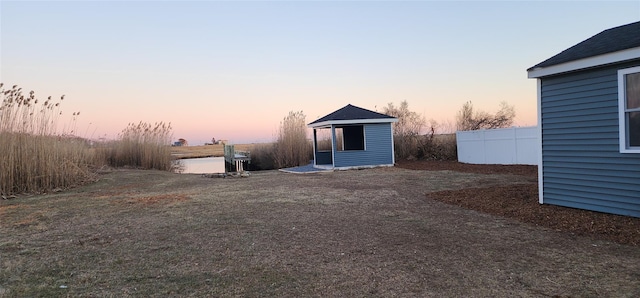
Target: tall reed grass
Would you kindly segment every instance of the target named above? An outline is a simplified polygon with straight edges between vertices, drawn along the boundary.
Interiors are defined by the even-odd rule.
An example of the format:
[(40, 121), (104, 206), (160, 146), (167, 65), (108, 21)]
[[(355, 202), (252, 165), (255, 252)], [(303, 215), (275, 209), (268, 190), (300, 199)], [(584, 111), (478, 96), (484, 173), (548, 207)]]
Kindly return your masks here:
[(307, 138), (306, 116), (300, 111), (292, 112), (281, 121), (277, 140), (275, 144), (274, 153), (274, 163), (277, 168), (283, 168), (304, 165), (308, 164), (313, 157), (313, 151), (312, 144)]
[(251, 162), (248, 168), (251, 170), (267, 170), (283, 168), (304, 165), (308, 164), (313, 157), (313, 145), (307, 137), (306, 117), (302, 111), (291, 111), (283, 120), (280, 125), (276, 141), (273, 143), (259, 144), (252, 147), (251, 152)]
[[(44, 102), (37, 99), (33, 91), (26, 94), (16, 85), (6, 91), (0, 82), (0, 95), (2, 99), (0, 106), (0, 192), (3, 196), (12, 194), (28, 192), (33, 193), (44, 192), (59, 188), (64, 188), (82, 183), (92, 177), (90, 168), (95, 162), (92, 152), (88, 150), (88, 145), (86, 141), (72, 136), (73, 131), (58, 132), (58, 122), (61, 114), (60, 105), (64, 99), (64, 95), (57, 101), (53, 101), (50, 96)], [(80, 112), (74, 112), (73, 122)]]
[(94, 144), (90, 141), (76, 136), (76, 120), (80, 113), (76, 112), (72, 113), (70, 123), (65, 124), (63, 130), (59, 131), (59, 122), (63, 114), (60, 108), (64, 95), (57, 101), (49, 97), (43, 101), (38, 99), (33, 91), (26, 94), (16, 85), (7, 90), (0, 82), (0, 94), (2, 101), (0, 108), (0, 195), (5, 196), (21, 193), (38, 193), (75, 186), (91, 180), (95, 177), (95, 169), (104, 165), (116, 167), (130, 167), (146, 169), (176, 170), (170, 151), (171, 126), (162, 122), (152, 125), (147, 123), (129, 124), (121, 133), (116, 141)]
[(171, 125), (163, 122), (153, 124), (142, 122), (137, 123), (139, 124), (130, 123), (120, 134), (117, 140), (105, 143), (101, 145), (98, 151), (100, 156), (105, 159), (108, 165), (115, 167), (130, 167), (144, 169), (153, 169), (171, 171), (176, 170), (170, 150), (171, 134)]

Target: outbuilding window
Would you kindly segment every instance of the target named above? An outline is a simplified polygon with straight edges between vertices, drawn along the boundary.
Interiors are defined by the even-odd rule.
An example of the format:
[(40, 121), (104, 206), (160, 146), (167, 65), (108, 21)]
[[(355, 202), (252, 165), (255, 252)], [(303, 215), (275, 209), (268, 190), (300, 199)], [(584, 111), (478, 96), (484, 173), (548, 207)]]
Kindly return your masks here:
[(640, 67), (634, 67), (632, 68), (622, 69), (618, 71), (619, 114), (620, 138), (620, 152), (625, 153), (640, 153)]
[(364, 126), (360, 125), (351, 125), (349, 126), (336, 127), (337, 151), (339, 151), (365, 150), (365, 143)]
[(322, 152), (325, 151), (331, 151), (332, 146), (331, 133), (331, 129), (330, 127), (328, 128), (319, 128), (315, 130), (314, 130), (316, 141), (316, 151)]

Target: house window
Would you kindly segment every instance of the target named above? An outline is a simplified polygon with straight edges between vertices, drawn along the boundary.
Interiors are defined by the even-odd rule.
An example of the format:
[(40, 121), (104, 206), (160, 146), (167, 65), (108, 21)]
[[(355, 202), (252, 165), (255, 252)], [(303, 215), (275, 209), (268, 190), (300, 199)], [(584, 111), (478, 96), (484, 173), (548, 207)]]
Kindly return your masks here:
[(640, 153), (640, 67), (632, 67), (634, 68), (623, 69), (618, 71), (619, 114), (620, 138), (620, 152), (625, 153)]
[(336, 143), (337, 151), (365, 150), (365, 144), (364, 125), (352, 125), (348, 126), (336, 127), (335, 131), (336, 133)]

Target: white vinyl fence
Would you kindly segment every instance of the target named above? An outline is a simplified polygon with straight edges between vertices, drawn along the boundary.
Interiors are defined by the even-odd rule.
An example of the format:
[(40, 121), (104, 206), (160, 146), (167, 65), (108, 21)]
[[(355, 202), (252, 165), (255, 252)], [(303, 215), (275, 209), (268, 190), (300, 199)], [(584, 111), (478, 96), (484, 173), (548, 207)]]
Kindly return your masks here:
[(534, 127), (522, 127), (484, 130), (470, 131), (456, 131), (458, 160), (459, 162), (475, 164), (514, 164), (537, 165), (539, 152), (538, 129), (535, 125)]

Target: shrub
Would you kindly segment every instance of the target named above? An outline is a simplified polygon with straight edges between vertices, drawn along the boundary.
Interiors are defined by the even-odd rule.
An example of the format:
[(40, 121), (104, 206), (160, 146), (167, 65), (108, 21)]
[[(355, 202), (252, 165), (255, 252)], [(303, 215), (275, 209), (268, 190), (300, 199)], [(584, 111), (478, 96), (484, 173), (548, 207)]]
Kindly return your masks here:
[[(74, 131), (58, 133), (58, 120), (61, 114), (60, 103), (64, 98), (64, 94), (58, 102), (53, 102), (50, 97), (43, 102), (36, 98), (33, 90), (27, 95), (22, 94), (22, 89), (15, 85), (9, 90), (2, 89), (4, 84), (0, 83), (0, 94), (2, 101), (0, 108), (0, 162), (0, 194), (5, 195), (30, 192), (44, 192), (59, 188), (65, 188), (82, 183), (92, 178), (91, 168), (95, 162), (94, 154), (86, 140), (73, 136)], [(80, 112), (74, 112), (73, 123)]]
[(276, 168), (274, 160), (275, 148), (275, 144), (271, 143), (266, 143), (264, 144), (257, 144), (252, 146), (250, 154), (251, 154), (251, 161), (247, 169), (251, 171), (264, 170), (271, 170)]
[[(394, 144), (395, 157), (398, 159), (419, 159), (442, 160), (457, 160), (457, 147), (455, 134), (435, 134), (436, 130), (440, 131), (443, 127), (431, 119), (428, 127), (424, 116), (409, 110), (407, 101), (402, 101), (400, 105), (396, 107), (391, 103), (384, 107), (382, 113), (398, 118), (398, 122), (393, 124)], [(427, 133), (422, 134), (426, 127)]]
[(439, 135), (429, 134), (422, 136), (422, 140), (418, 150), (418, 158), (430, 160), (450, 160), (457, 161), (457, 151), (456, 134), (441, 134)]

